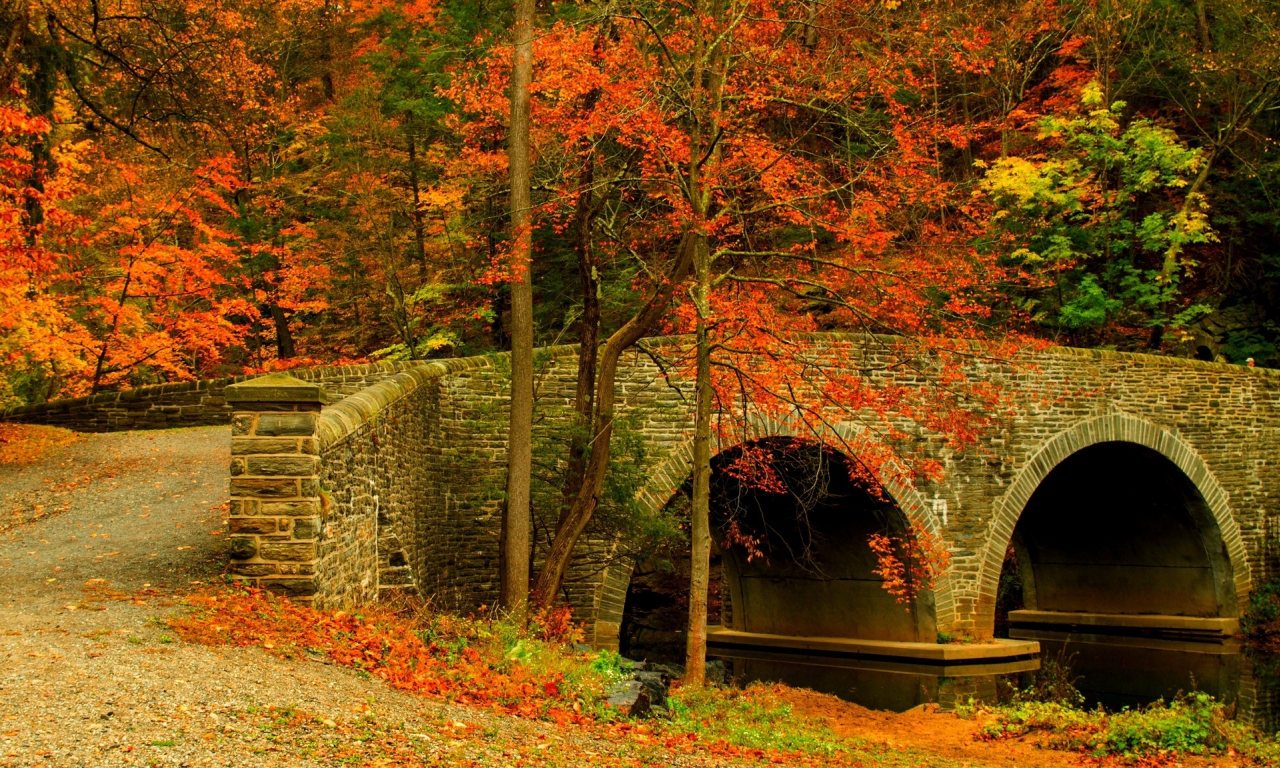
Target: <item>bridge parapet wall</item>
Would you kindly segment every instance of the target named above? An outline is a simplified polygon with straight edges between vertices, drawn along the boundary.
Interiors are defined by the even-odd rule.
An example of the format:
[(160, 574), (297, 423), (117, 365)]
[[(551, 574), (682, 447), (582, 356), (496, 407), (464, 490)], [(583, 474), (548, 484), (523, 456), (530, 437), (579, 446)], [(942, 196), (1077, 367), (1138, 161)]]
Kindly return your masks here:
[[(415, 571), (427, 572), (439, 555), (433, 520), (438, 479), (433, 458), (441, 453), (439, 418), (441, 377), (491, 363), (484, 357), (414, 365), (308, 415), (311, 421), (290, 414), (283, 420), (275, 411), (308, 411), (307, 403), (290, 401), (289, 394), (310, 395), (305, 382), (295, 380), (268, 404), (259, 393), (272, 388), (271, 376), (231, 386), (226, 393), (235, 410), (233, 419), (231, 570), (238, 578), (326, 607), (348, 607), (394, 593), (416, 591)], [(296, 466), (309, 472), (285, 478), (279, 474)], [(312, 453), (308, 467), (300, 467), (298, 452)], [(275, 433), (281, 429), (294, 429), (285, 438)], [(298, 529), (307, 533), (306, 541), (299, 540)]]

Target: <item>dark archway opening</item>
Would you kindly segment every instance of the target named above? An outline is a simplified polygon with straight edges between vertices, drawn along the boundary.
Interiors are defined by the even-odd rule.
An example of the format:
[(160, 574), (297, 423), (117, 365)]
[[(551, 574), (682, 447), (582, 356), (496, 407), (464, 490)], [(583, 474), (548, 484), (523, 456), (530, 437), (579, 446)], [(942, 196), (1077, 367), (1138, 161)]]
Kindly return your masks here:
[(1216, 522), (1198, 489), (1174, 463), (1153, 449), (1127, 442), (1105, 442), (1084, 448), (1060, 463), (1043, 480), (1026, 505), (1013, 534), (997, 593), (996, 634), (1040, 641), (1043, 657), (1068, 659), (1088, 702), (1114, 707), (1137, 705), (1197, 688), (1231, 700), (1239, 681), (1239, 657), (1222, 622), (1237, 616), (1230, 560)]
[(1154, 450), (1134, 443), (1110, 442), (1089, 446), (1066, 459), (1049, 473), (1028, 502), (1015, 529), (1011, 555), (1006, 558), (1005, 580), (1019, 579), (1022, 607), (1043, 611), (1107, 614), (1151, 614), (1202, 617), (1235, 616), (1234, 586), (1227, 553), (1214, 517), (1196, 487), (1172, 462)]
[(719, 471), (714, 475), (712, 525), (728, 545), (724, 549), (724, 570), (728, 596), (727, 623), (735, 630), (762, 634), (936, 642), (936, 628), (930, 594), (901, 605), (886, 589), (868, 539), (874, 534), (903, 535), (907, 527), (906, 517), (866, 471), (835, 450), (804, 441), (776, 439), (750, 445), (753, 450), (766, 451), (776, 482), (763, 489), (733, 469), (743, 454), (727, 452), (718, 457)]
[[(936, 642), (937, 634), (931, 595), (925, 594), (903, 605), (884, 589), (882, 578), (873, 572), (879, 563), (867, 540), (873, 534), (903, 534), (907, 527), (906, 517), (880, 489), (840, 453), (809, 441), (773, 437), (720, 452), (712, 461), (712, 526), (716, 545), (711, 602), (714, 611), (723, 595), (723, 614), (710, 620), (743, 632), (777, 635)], [(683, 656), (687, 620), (688, 562), (683, 552), (658, 553), (636, 566), (626, 599), (620, 635), (620, 650), (630, 657), (673, 661)], [(671, 514), (687, 514), (687, 486), (671, 501)], [(761, 488), (760, 471), (770, 476)], [(724, 586), (714, 581), (720, 571)]]

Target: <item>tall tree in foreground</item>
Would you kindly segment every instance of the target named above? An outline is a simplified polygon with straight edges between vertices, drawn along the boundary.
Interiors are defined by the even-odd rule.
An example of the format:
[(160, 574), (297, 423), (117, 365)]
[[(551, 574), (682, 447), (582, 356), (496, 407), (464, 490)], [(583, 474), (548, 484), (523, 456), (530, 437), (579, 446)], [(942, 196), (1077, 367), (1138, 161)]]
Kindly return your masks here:
[(710, 532), (711, 427), (713, 391), (711, 376), (711, 343), (710, 326), (713, 322), (710, 298), (712, 288), (711, 261), (707, 214), (711, 199), (711, 188), (702, 172), (703, 165), (718, 166), (724, 69), (730, 30), (723, 29), (724, 0), (710, 0), (707, 10), (695, 4), (695, 14), (707, 20), (696, 29), (692, 77), (693, 104), (686, 189), (695, 232), (693, 304), (696, 316), (696, 408), (690, 537), (691, 559), (685, 685), (700, 686), (705, 681), (706, 629), (711, 541)]
[(508, 440), (507, 497), (503, 521), (501, 602), (504, 609), (517, 616), (523, 616), (527, 606), (530, 563), (530, 494), (532, 451), (533, 373), (533, 307), (531, 257), (532, 245), (532, 212), (530, 166), (531, 85), (533, 65), (533, 0), (517, 0), (513, 33), (515, 45), (510, 90), (511, 111), (508, 140), (511, 227), (513, 236), (511, 298), (511, 337), (510, 428)]

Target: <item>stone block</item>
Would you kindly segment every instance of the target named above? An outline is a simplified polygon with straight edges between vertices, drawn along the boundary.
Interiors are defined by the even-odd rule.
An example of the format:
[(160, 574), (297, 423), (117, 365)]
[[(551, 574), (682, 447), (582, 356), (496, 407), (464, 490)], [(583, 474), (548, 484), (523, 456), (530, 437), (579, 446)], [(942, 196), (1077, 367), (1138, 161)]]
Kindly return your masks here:
[(230, 492), (232, 496), (267, 498), (286, 498), (298, 496), (298, 482), (295, 478), (270, 479), (233, 478), (231, 481)]
[(247, 474), (258, 476), (314, 476), (318, 470), (319, 458), (312, 456), (271, 456), (267, 457), (247, 457)]
[(306, 517), (319, 515), (319, 503), (314, 500), (300, 500), (298, 501), (266, 501), (260, 502), (259, 513), (263, 515)]
[(298, 440), (294, 438), (275, 438), (233, 437), (231, 444), (231, 452), (233, 456), (257, 454), (287, 454), (298, 453)]
[(255, 577), (274, 575), (279, 572), (279, 568), (276, 563), (253, 562), (240, 562), (231, 564), (231, 570), (233, 574), (242, 576)]
[(254, 414), (250, 413), (241, 413), (233, 415), (231, 421), (233, 437), (238, 436), (242, 436), (251, 434), (254, 420)]
[(234, 560), (247, 560), (253, 558), (257, 553), (257, 542), (254, 538), (242, 536), (234, 536), (229, 539), (229, 555)]
[(263, 542), (259, 548), (259, 556), (264, 560), (291, 562), (300, 562), (313, 560), (316, 556), (316, 547), (313, 541), (273, 542)]
[(256, 436), (292, 436), (309, 437), (315, 435), (319, 414), (311, 411), (301, 413), (265, 413), (258, 416), (258, 422), (255, 432)]
[(293, 599), (309, 599), (315, 596), (317, 592), (316, 581), (314, 577), (278, 577), (276, 578), (265, 578), (259, 581), (259, 586), (272, 592)]
[(322, 404), (327, 401), (322, 385), (304, 381), (285, 373), (276, 373), (251, 379), (226, 387), (223, 394), (226, 401), (235, 405), (246, 403), (313, 403)]
[[(298, 539), (313, 539), (318, 537), (320, 530), (321, 523), (318, 517), (310, 518), (298, 518), (293, 521), (292, 532), (293, 538)], [(286, 521), (282, 520), (282, 525)]]
[(275, 533), (277, 529), (276, 519), (265, 517), (231, 517), (229, 521), (229, 531), (233, 534), (264, 534)]

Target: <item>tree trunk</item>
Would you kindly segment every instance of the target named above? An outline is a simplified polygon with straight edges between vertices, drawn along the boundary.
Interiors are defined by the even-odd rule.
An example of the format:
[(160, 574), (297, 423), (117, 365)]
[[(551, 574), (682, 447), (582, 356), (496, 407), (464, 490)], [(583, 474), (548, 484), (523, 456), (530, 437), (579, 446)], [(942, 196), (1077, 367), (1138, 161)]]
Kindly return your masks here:
[(420, 267), (425, 265), (425, 233), (424, 218), (421, 208), (421, 199), (416, 146), (416, 134), (413, 127), (412, 118), (406, 120), (406, 132), (409, 166), (409, 178), (412, 197), (412, 218), (414, 227), (415, 243), (415, 257)]
[(582, 487), (568, 512), (561, 521), (531, 597), (534, 604), (544, 606), (552, 604), (564, 581), (572, 551), (594, 513), (609, 461), (616, 391), (617, 366), (621, 355), (657, 325), (669, 307), (675, 288), (686, 276), (692, 263), (694, 239), (692, 233), (687, 233), (681, 240), (676, 258), (665, 280), (641, 310), (607, 340), (601, 352), (596, 390), (596, 416), (590, 453)]
[(0, 9), (0, 20), (10, 29), (4, 37), (4, 44), (0, 52), (0, 92), (8, 92), (15, 85), (21, 69), (21, 59), (20, 54), (27, 31), (30, 14), (29, 4), (24, 0), (11, 8)]
[(579, 192), (575, 213), (575, 248), (577, 255), (583, 306), (579, 339), (579, 355), (575, 401), (575, 420), (571, 437), (560, 512), (556, 522), (556, 532), (560, 530), (582, 487), (585, 474), (590, 431), (593, 422), (595, 379), (598, 356), (600, 314), (599, 275), (591, 250), (591, 223), (594, 213), (594, 197), (591, 189), (594, 182), (594, 157), (587, 155), (580, 177)]
[(1207, 54), (1212, 53), (1212, 37), (1207, 15), (1205, 0), (1194, 0), (1194, 4), (1197, 17), (1197, 24), (1199, 35), (1200, 49), (1201, 53)]
[(511, 295), (511, 386), (508, 449), (507, 502), (505, 508), (505, 545), (501, 589), (501, 606), (514, 617), (523, 618), (527, 608), (531, 528), (530, 503), (533, 391), (532, 349), (533, 345), (533, 322), (530, 152), (531, 86), (534, 0), (517, 0), (513, 34), (515, 43), (511, 88), (511, 116), (508, 146), (510, 182), (510, 207), (513, 245)]
[(282, 308), (276, 304), (271, 304), (269, 310), (275, 327), (278, 358), (283, 359), (293, 358), (296, 354), (296, 345), (289, 326), (288, 320)]
[(710, 468), (710, 425), (712, 414), (712, 387), (710, 377), (710, 256), (706, 235), (700, 235), (695, 259), (697, 324), (696, 333), (697, 376), (696, 393), (696, 420), (693, 453), (693, 480), (691, 514), (691, 554), (689, 609), (684, 686), (701, 686), (705, 680), (710, 544), (709, 518)]
[[(691, 513), (690, 588), (684, 686), (702, 686), (705, 680), (707, 599), (710, 562), (709, 503), (710, 475), (710, 426), (712, 415), (711, 348), (710, 331), (711, 315), (712, 261), (707, 224), (712, 197), (702, 170), (703, 163), (718, 161), (720, 144), (717, 140), (725, 62), (725, 41), (719, 37), (724, 11), (721, 0), (710, 0), (709, 15), (713, 29), (702, 28), (695, 45), (692, 81), (695, 89), (690, 140), (691, 154), (688, 169), (689, 202), (697, 230), (694, 249), (696, 329), (696, 412)], [(705, 48), (708, 36), (714, 40), (708, 53)], [(704, 142), (711, 144), (704, 150)]]

